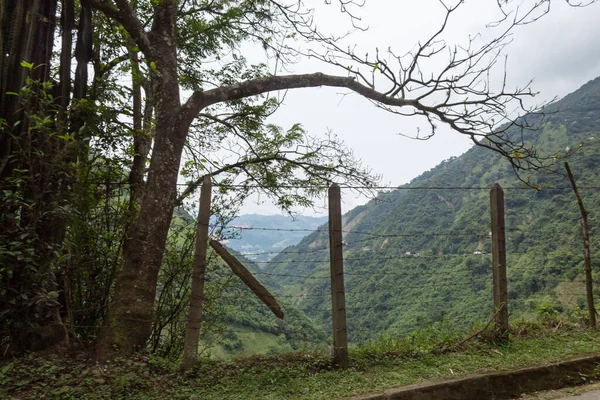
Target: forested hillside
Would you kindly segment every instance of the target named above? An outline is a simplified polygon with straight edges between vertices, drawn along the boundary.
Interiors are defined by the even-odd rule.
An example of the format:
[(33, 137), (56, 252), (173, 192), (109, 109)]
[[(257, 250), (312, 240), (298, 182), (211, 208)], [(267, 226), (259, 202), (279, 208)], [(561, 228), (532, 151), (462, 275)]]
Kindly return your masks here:
[[(527, 187), (518, 180), (509, 163), (489, 150), (475, 147), (459, 157), (448, 160), (394, 191), (380, 194), (367, 204), (348, 211), (344, 216), (346, 305), (350, 340), (355, 342), (386, 332), (406, 333), (425, 324), (443, 320), (460, 327), (487, 320), (493, 311), (490, 241), (489, 189), (496, 182), (505, 188), (508, 265), (509, 310), (512, 319), (533, 314), (561, 312), (585, 316), (585, 287), (579, 210), (562, 162), (568, 161), (582, 189), (583, 200), (590, 215), (593, 263), (598, 261), (598, 211), (600, 207), (600, 195), (597, 169), (600, 164), (600, 77), (547, 108), (545, 118), (536, 117), (539, 129), (525, 132), (524, 138), (543, 154), (555, 155), (554, 165), (548, 171), (522, 173), (521, 178), (539, 186), (539, 190)], [(317, 231), (306, 237), (296, 246), (287, 249), (275, 258), (271, 278), (288, 293), (296, 296), (295, 304), (307, 310), (330, 333), (328, 241), (327, 232)]]

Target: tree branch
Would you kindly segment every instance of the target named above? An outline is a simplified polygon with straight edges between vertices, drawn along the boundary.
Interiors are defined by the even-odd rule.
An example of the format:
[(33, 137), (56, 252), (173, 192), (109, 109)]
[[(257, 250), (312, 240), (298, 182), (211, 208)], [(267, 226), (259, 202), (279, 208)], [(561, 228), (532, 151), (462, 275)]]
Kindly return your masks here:
[(90, 0), (89, 2), (92, 8), (102, 12), (109, 18), (114, 20), (121, 24), (128, 32), (140, 49), (147, 55), (151, 55), (151, 46), (150, 41), (144, 29), (142, 24), (135, 14), (135, 13), (128, 1), (124, 0), (115, 0), (117, 7), (110, 0)]
[(206, 91), (198, 90), (191, 96), (185, 104), (182, 111), (184, 119), (191, 122), (204, 107), (226, 101), (236, 100), (273, 91), (324, 86), (333, 87), (345, 87), (371, 100), (387, 105), (397, 107), (411, 106), (415, 107), (419, 106), (418, 102), (396, 97), (389, 97), (356, 81), (353, 77), (334, 76), (321, 73), (295, 75), (273, 76), (245, 81), (234, 85), (221, 87)]
[[(324, 86), (335, 87), (344, 87), (372, 101), (379, 107), (389, 112), (406, 115), (396, 109), (404, 107), (412, 108), (408, 115), (420, 115), (426, 117), (432, 129), (432, 133), (429, 137), (434, 135), (436, 130), (434, 118), (448, 125), (457, 132), (469, 136), (476, 145), (488, 148), (508, 158), (515, 169), (525, 169), (529, 167), (540, 168), (535, 162), (539, 158), (536, 152), (528, 148), (522, 143), (516, 143), (503, 135), (511, 128), (527, 129), (531, 128), (517, 119), (513, 120), (506, 115), (506, 104), (513, 99), (522, 104), (522, 97), (535, 96), (532, 92), (526, 89), (518, 89), (514, 92), (504, 92), (504, 84), (500, 93), (492, 94), (485, 90), (471, 90), (466, 93), (481, 97), (475, 100), (452, 102), (445, 100), (433, 105), (424, 104), (419, 97), (408, 100), (402, 92), (390, 94), (382, 93), (357, 81), (355, 77), (334, 76), (320, 73), (297, 75), (273, 76), (249, 80), (233, 85), (220, 87), (206, 91), (196, 90), (182, 108), (182, 120), (190, 124), (203, 108), (217, 103), (241, 99), (273, 91)], [(507, 122), (503, 127), (498, 128), (490, 114), (497, 114)], [(514, 157), (515, 150), (524, 156), (532, 156), (534, 163), (526, 157)], [(475, 110), (463, 111), (462, 108), (471, 105), (476, 106)], [(480, 138), (487, 138), (489, 143), (483, 142)]]
[(276, 155), (268, 156), (245, 160), (239, 161), (235, 163), (224, 166), (207, 174), (203, 175), (189, 184), (180, 196), (179, 195), (175, 202), (175, 207), (180, 206), (185, 198), (197, 189), (203, 180), (207, 176), (212, 177), (231, 170), (242, 167), (252, 164), (260, 164), (265, 163), (271, 161), (277, 161), (294, 162), (287, 158)]

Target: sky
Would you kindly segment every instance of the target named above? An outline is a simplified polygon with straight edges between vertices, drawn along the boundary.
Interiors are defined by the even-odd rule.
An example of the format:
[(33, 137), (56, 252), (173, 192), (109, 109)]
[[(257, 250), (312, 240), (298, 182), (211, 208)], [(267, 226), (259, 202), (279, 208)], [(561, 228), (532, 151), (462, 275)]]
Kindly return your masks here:
[[(272, 122), (285, 127), (300, 122), (310, 135), (320, 135), (330, 131), (340, 137), (363, 163), (382, 176), (381, 184), (395, 186), (404, 184), (448, 158), (462, 154), (473, 145), (467, 138), (444, 127), (429, 141), (416, 141), (398, 134), (414, 134), (419, 126), (426, 128), (424, 121), (417, 118), (394, 115), (378, 109), (359, 95), (333, 88), (315, 88), (289, 91), (282, 106), (272, 118)], [(600, 2), (584, 8), (569, 7), (565, 0), (552, 0), (550, 12), (542, 18), (528, 25), (517, 27), (504, 53), (507, 57), (506, 68), (508, 87), (523, 86), (532, 80), (532, 91), (540, 92), (535, 101), (547, 101), (564, 96), (600, 74)], [(390, 47), (399, 53), (408, 51), (440, 27), (444, 13), (437, 0), (366, 0), (365, 5), (353, 11), (361, 17), (360, 25), (369, 29), (351, 33), (344, 44), (357, 45), (356, 53), (360, 54)], [(443, 37), (450, 44), (464, 44), (470, 35), (479, 33), (484, 37), (490, 37), (497, 31), (485, 25), (500, 18), (496, 0), (467, 0), (452, 17)], [(348, 30), (348, 18), (339, 12), (339, 3), (334, 0), (326, 7), (321, 0), (315, 0), (315, 20), (318, 27), (328, 33), (342, 33)], [(303, 59), (298, 63), (288, 67), (286, 73), (323, 72), (342, 75), (344, 71), (315, 60)], [(241, 214), (281, 214), (280, 210), (267, 202), (258, 204), (255, 198), (247, 202), (241, 209)], [(343, 190), (343, 212), (366, 202), (368, 198)], [(304, 215), (324, 215), (325, 209), (298, 210)], [(532, 2), (525, 0), (521, 4), (523, 9)], [(499, 82), (502, 76), (497, 74), (492, 79)], [(317, 206), (324, 206), (324, 200), (317, 200)], [(434, 70), (441, 66), (434, 63), (430, 67)], [(515, 6), (519, 0), (511, 2)]]

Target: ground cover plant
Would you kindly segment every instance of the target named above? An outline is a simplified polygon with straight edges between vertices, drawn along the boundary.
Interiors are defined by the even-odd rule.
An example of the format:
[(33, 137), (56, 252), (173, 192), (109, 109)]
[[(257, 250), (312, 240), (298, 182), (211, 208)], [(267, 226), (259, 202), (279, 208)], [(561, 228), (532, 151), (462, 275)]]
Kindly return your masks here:
[[(93, 362), (90, 352), (74, 349), (68, 356), (54, 353), (38, 353), (3, 363), (0, 369), (0, 397), (11, 399), (126, 399), (328, 399), (370, 392), (432, 379), (459, 377), (470, 373), (503, 370), (554, 362), (576, 355), (600, 352), (600, 332), (584, 328), (571, 321), (540, 318), (538, 322), (520, 321), (511, 327), (511, 341), (504, 344), (492, 342), (485, 333), (465, 341), (474, 332), (481, 331), (480, 327), (474, 327), (469, 331), (456, 331), (448, 323), (436, 324), (417, 330), (405, 337), (382, 337), (351, 349), (351, 366), (346, 370), (333, 369), (327, 349), (320, 349), (277, 356), (259, 356), (228, 361), (200, 360), (192, 370), (185, 374), (181, 373), (177, 362), (153, 356), (138, 355), (130, 358), (118, 358), (104, 365)], [(588, 383), (594, 377), (583, 377), (581, 383)]]

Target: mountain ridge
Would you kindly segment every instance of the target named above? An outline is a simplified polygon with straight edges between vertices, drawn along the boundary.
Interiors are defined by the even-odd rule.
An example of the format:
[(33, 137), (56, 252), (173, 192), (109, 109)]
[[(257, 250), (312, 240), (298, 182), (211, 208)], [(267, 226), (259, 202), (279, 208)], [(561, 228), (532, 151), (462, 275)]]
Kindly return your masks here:
[[(594, 185), (598, 180), (594, 172), (600, 161), (600, 117), (600, 78), (596, 78), (562, 99), (548, 106), (548, 114), (537, 131), (527, 132), (528, 142), (544, 153), (559, 156), (553, 167), (531, 178), (543, 186), (540, 192), (526, 188), (517, 180), (509, 163), (498, 155), (480, 147), (473, 147), (459, 157), (449, 159), (393, 191), (379, 194), (377, 198), (344, 214), (346, 279), (349, 331), (350, 339), (356, 342), (384, 332), (406, 333), (425, 324), (449, 319), (461, 327), (486, 319), (491, 311), (491, 259), (482, 253), (489, 253), (489, 189), (495, 182), (506, 188), (505, 198), (509, 260), (509, 295), (513, 316), (527, 316), (545, 307), (556, 312), (580, 312), (583, 292), (581, 246), (578, 208), (562, 169), (562, 155), (570, 149), (569, 162), (581, 185)], [(280, 276), (273, 281), (287, 293), (300, 296), (295, 304), (309, 310), (308, 315), (330, 330), (329, 311), (320, 311), (322, 302), (303, 295), (330, 290), (327, 282), (297, 277), (327, 276), (328, 270), (327, 235), (316, 231), (272, 259), (277, 263), (273, 271)], [(599, 221), (595, 211), (600, 205), (599, 191), (584, 191), (584, 201), (589, 207), (593, 234)], [(440, 188), (436, 190), (418, 190), (427, 186)]]

